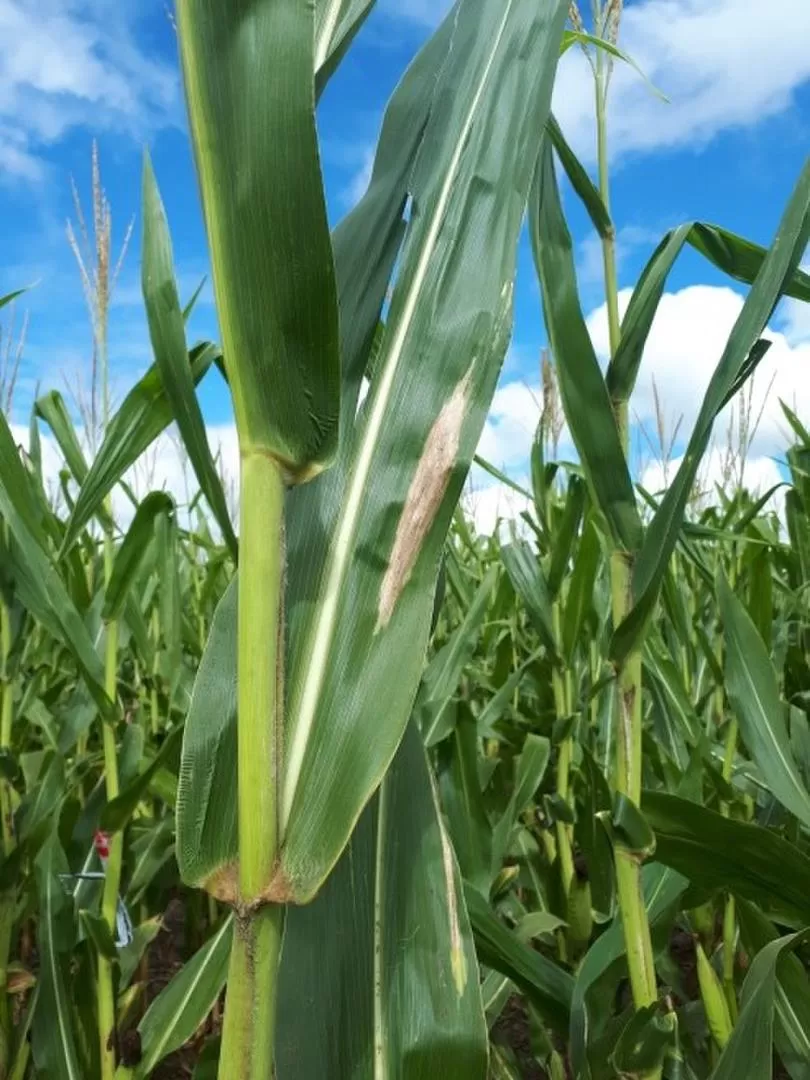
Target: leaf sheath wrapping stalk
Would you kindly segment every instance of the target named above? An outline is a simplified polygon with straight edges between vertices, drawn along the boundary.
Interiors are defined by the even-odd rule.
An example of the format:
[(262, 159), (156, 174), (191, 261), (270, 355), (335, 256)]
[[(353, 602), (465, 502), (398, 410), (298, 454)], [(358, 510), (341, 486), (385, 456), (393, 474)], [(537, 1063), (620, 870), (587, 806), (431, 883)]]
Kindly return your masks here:
[(177, 6), (178, 28), (188, 109), (211, 257), (218, 314), (241, 446), (259, 447), (275, 456), (292, 479), (305, 479), (329, 463), (337, 445), (340, 384), (337, 297), (318, 152), (314, 112), (314, 5), (296, 0), (230, 0), (182, 0)]

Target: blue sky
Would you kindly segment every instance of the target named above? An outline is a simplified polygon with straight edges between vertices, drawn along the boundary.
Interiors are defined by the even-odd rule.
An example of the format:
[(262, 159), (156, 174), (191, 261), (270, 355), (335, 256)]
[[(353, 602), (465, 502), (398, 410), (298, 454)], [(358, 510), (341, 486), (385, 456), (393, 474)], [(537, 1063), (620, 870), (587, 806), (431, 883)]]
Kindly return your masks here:
[[(88, 203), (91, 141), (96, 136), (118, 244), (134, 215), (135, 228), (111, 314), (111, 350), (115, 388), (119, 396), (151, 360), (137, 282), (141, 149), (149, 144), (170, 221), (181, 292), (188, 295), (206, 271), (206, 254), (177, 68), (175, 35), (163, 0), (0, 0), (0, 188), (3, 228), (0, 291), (38, 282), (14, 313), (18, 328), (25, 308), (30, 318), (14, 419), (23, 422), (35, 385), (62, 387), (88, 368), (91, 338), (79, 280), (65, 236), (65, 219), (73, 216), (70, 176)], [(621, 42), (671, 100), (666, 104), (653, 97), (632, 70), (616, 67), (611, 98), (613, 213), (619, 232), (619, 285), (630, 287), (663, 231), (690, 218), (717, 222), (767, 244), (810, 146), (810, 2), (794, 0), (634, 0), (625, 4)], [(405, 67), (447, 7), (441, 0), (380, 0), (320, 104), (319, 123), (330, 216), (336, 222), (362, 192), (385, 102)], [(635, 409), (638, 423), (650, 423), (652, 374), (673, 421), (683, 413), (685, 431), (743, 294), (693, 255), (677, 265), (645, 361)], [(539, 351), (545, 339), (530, 254), (525, 242), (520, 251), (514, 340), (482, 446), (498, 463), (520, 475), (535, 421)], [(810, 317), (790, 304), (776, 321), (775, 391), (810, 413)], [(588, 166), (593, 167), (592, 88), (583, 59), (573, 49), (560, 67), (554, 109), (569, 138)], [(605, 348), (599, 250), (570, 191), (565, 202), (577, 246), (582, 297), (597, 347)], [(758, 463), (778, 456), (782, 441), (777, 404), (769, 398), (751, 458)], [(200, 391), (207, 422), (224, 432), (232, 417), (223, 385), (211, 378)], [(217, 334), (211, 294), (207, 288), (192, 325), (194, 335)]]

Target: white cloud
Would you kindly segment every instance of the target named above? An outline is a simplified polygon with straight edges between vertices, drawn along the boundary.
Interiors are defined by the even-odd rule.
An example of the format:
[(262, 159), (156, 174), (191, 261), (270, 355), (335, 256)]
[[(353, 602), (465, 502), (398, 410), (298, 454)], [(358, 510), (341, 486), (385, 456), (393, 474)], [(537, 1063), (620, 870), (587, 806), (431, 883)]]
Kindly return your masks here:
[(512, 381), (501, 386), (496, 390), (478, 448), (481, 456), (499, 469), (507, 470), (525, 462), (540, 417), (541, 407), (541, 391), (538, 385), (532, 386), (524, 381)]
[[(716, 492), (718, 488), (727, 490), (730, 482), (734, 483), (733, 473), (730, 474), (728, 460), (722, 448), (714, 446), (707, 453), (702, 462), (697, 485), (699, 500), (712, 504), (716, 502)], [(785, 482), (777, 463), (768, 456), (754, 456), (747, 459), (742, 465), (741, 483), (753, 496), (762, 495)], [(640, 484), (653, 495), (661, 495), (673, 480), (683, 460), (683, 455), (672, 459), (666, 466), (659, 461), (652, 462), (646, 466), (640, 477)], [(783, 519), (785, 487), (778, 487), (765, 506)]]
[[(139, 499), (152, 490), (165, 490), (175, 499), (181, 514), (198, 490), (196, 479), (182, 447), (181, 439), (172, 427), (158, 437), (147, 451), (123, 477)], [(235, 425), (231, 423), (207, 426), (209, 444), (223, 481), (226, 496), (234, 520), (238, 509), (239, 453)], [(46, 425), (40, 424), (43, 476), (46, 492), (56, 505), (61, 505), (59, 474), (65, 464), (57, 444)], [(112, 492), (113, 514), (120, 529), (126, 529), (133, 517), (133, 505), (119, 486)], [(27, 425), (12, 423), (10, 427), (15, 442), (26, 451), (29, 447), (29, 430)], [(84, 431), (77, 427), (77, 435), (84, 445)]]
[[(687, 436), (692, 427), (711, 376), (721, 356), (729, 334), (743, 305), (743, 298), (731, 288), (696, 285), (663, 295), (649, 335), (631, 408), (637, 419), (649, 427), (655, 422), (654, 379), (670, 428), (683, 415), (682, 436)], [(810, 416), (810, 337), (790, 340), (785, 333), (771, 329), (764, 335), (773, 342), (753, 379), (751, 416), (762, 417), (750, 450), (754, 454), (778, 454), (784, 448), (787, 428), (779, 403), (780, 398), (801, 416)], [(603, 361), (609, 351), (606, 311), (603, 304), (587, 318), (587, 323), (596, 349)], [(729, 406), (718, 419), (715, 431), (724, 433), (729, 417)], [(620, 309), (624, 313), (630, 294), (629, 288), (620, 292)]]
[(0, 0), (0, 174), (36, 181), (44, 174), (43, 149), (77, 126), (129, 132), (137, 136), (174, 119), (179, 97), (179, 78), (175, 66), (151, 58), (138, 46), (136, 32), (137, 8), (125, 1), (97, 0)]
[[(789, 107), (797, 88), (810, 79), (810, 4), (805, 0), (772, 0), (768, 3), (755, 3), (750, 0), (642, 0), (624, 8), (619, 43), (670, 100), (668, 104), (654, 97), (634, 70), (617, 61), (610, 89), (610, 146), (615, 155), (703, 144), (725, 129), (750, 126)], [(562, 60), (554, 92), (554, 109), (564, 131), (579, 153), (589, 162), (594, 159), (593, 86), (587, 64), (579, 49), (570, 49)]]
[[(634, 458), (634, 468), (644, 486), (654, 491), (665, 487), (664, 466), (657, 460), (656, 405), (652, 384), (654, 380), (663, 414), (666, 440), (670, 439), (680, 418), (674, 455), (666, 470), (666, 480), (671, 480), (681, 460), (677, 453), (689, 437), (706, 389), (744, 302), (742, 296), (731, 288), (697, 285), (663, 295), (649, 336), (631, 406), (632, 422), (644, 425), (655, 452), (639, 437), (640, 459)], [(780, 405), (780, 398), (810, 425), (810, 304), (787, 306), (778, 330), (771, 328), (764, 335), (773, 342), (749, 387), (749, 416), (759, 425), (752, 438), (742, 470), (742, 482), (752, 490), (763, 492), (781, 479), (777, 462), (791, 439)], [(479, 445), (479, 454), (513, 477), (525, 473), (533, 435), (541, 413), (541, 386), (513, 380), (498, 388)], [(738, 396), (715, 421), (714, 440), (700, 475), (702, 486), (713, 485), (722, 479), (730, 431), (732, 447), (739, 443), (740, 400)], [(497, 516), (514, 516), (524, 508), (508, 489), (490, 483), (475, 494), (470, 506), (483, 531), (491, 531)], [(608, 332), (605, 305), (599, 306), (586, 321), (603, 368), (608, 356)], [(565, 428), (561, 436), (560, 457), (572, 455), (570, 436)], [(631, 293), (629, 289), (620, 292), (620, 310), (624, 313)], [(782, 495), (776, 495), (772, 506), (781, 513)], [(739, 463), (733, 477), (739, 480)]]
[(498, 529), (501, 535), (512, 528), (522, 512), (530, 509), (530, 501), (510, 487), (501, 483), (495, 483), (479, 488), (468, 486), (462, 497), (462, 503), (474, 526), (478, 533), (484, 536), (490, 536)]

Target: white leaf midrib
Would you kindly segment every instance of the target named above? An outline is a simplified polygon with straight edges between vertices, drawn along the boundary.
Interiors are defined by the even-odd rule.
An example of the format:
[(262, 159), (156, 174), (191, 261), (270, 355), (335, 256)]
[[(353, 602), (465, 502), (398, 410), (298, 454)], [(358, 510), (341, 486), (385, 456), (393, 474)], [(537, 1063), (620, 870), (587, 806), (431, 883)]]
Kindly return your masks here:
[(46, 919), (49, 948), (49, 963), (53, 983), (61, 1042), (64, 1050), (66, 1068), (71, 1079), (79, 1080), (78, 1074), (75, 1070), (75, 1063), (73, 1059), (73, 1051), (64, 1014), (64, 1009), (60, 987), (61, 980), (58, 969), (53, 939), (52, 889), (53, 885), (52, 860), (49, 860), (47, 871), (46, 900)]
[(151, 1070), (162, 1058), (164, 1049), (178, 1026), (184, 1010), (208, 968), (210, 960), (226, 931), (231, 927), (232, 917), (228, 917), (217, 935), (210, 941), (210, 950), (207, 956), (200, 966), (200, 970), (190, 984), (188, 989), (174, 1013), (172, 1022), (164, 1028), (163, 1034), (156, 1044), (152, 1052), (144, 1061), (140, 1067), (139, 1075), (145, 1075), (144, 1070)]

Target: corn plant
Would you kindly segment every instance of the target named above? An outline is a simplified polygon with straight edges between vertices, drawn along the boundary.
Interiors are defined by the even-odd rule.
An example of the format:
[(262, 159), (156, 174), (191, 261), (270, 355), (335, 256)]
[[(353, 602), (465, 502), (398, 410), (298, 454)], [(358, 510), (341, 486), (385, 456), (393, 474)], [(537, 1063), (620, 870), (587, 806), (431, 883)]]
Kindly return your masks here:
[[(115, 409), (104, 390), (76, 410), (54, 389), (34, 401), (24, 455), (0, 418), (0, 1076), (145, 1080), (177, 1053), (202, 1076), (505, 1078), (540, 1068), (553, 1077), (771, 1078), (775, 1060), (793, 1080), (805, 1080), (810, 1057), (808, 617), (810, 436), (805, 419), (783, 406), (793, 443), (786, 456), (783, 517), (741, 488), (737, 469), (717, 491), (693, 496), (717, 414), (746, 386), (767, 346), (761, 334), (781, 294), (810, 299), (810, 279), (796, 268), (810, 232), (810, 175), (803, 171), (769, 252), (715, 225), (690, 222), (668, 233), (649, 260), (620, 319), (608, 184), (606, 92), (618, 48), (620, 4), (596, 5), (592, 28), (558, 2), (460, 0), (405, 73), (386, 110), (367, 195), (329, 235), (314, 126), (316, 102), (371, 6), (368, 2), (245, 0), (229, 5), (180, 0), (176, 24), (223, 345), (187, 341), (193, 302), (178, 297), (168, 225), (148, 156), (143, 169), (142, 288), (154, 363)], [(712, 380), (682, 465), (664, 493), (641, 490), (629, 463), (629, 404), (666, 276), (686, 243), (751, 290)], [(542, 368), (544, 401), (526, 489), (477, 457), (478, 464), (519, 490), (531, 509), (493, 537), (479, 537), (458, 502), (510, 336), (515, 252), (526, 209), (550, 347)], [(602, 374), (582, 317), (554, 160), (586, 207), (603, 244), (611, 356)], [(548, 110), (556, 57), (569, 47), (586, 48), (595, 75), (598, 181), (593, 184)], [(240, 526), (235, 527), (195, 390), (215, 364), (232, 392), (241, 452)], [(160, 489), (135, 496), (130, 472), (174, 422), (193, 478), (185, 506)], [(102, 264), (82, 263), (85, 286), (111, 289), (110, 218), (93, 158)], [(107, 306), (90, 296), (95, 358), (105, 383)], [(64, 461), (56, 490), (46, 490), (41, 440), (44, 425)], [(559, 461), (559, 435), (566, 420), (579, 460)], [(154, 966), (167, 941), (176, 955), (165, 977)]]
[[(564, 7), (460, 3), (417, 59), (387, 110), (369, 192), (329, 242), (313, 121), (317, 71), (340, 42), (340, 6), (332, 3), (315, 23), (313, 10), (280, 3), (178, 6), (178, 33), (228, 378), (234, 402), (241, 455), (239, 583), (221, 605), (186, 726), (178, 801), (178, 860), (184, 878), (234, 907), (236, 915), (220, 1065), (221, 1076), (269, 1076), (273, 1066), (277, 978), (285, 907), (311, 902), (344, 850), (365, 804), (383, 780), (377, 808), (374, 904), (390, 895), (382, 878), (389, 794), (384, 776), (405, 730), (427, 640), (437, 556), (491, 397), (509, 336), (516, 243), (535, 159), (530, 127), (546, 114), (563, 27)], [(460, 898), (449, 852), (444, 857), (449, 922), (445, 978), (462, 1001), (475, 968), (464, 953)], [(369, 396), (358, 411), (356, 400), (396, 256), (400, 262), (386, 325), (374, 363)], [(237, 687), (229, 707), (212, 709), (211, 684), (228, 680)], [(492, 194), (479, 192), (475, 176), (491, 168), (503, 179)], [(376, 1020), (379, 1056), (401, 1057)], [(485, 274), (470, 273), (485, 248), (498, 253)], [(492, 121), (507, 95), (509, 121), (496, 131)], [(409, 195), (416, 210), (406, 228), (402, 212)]]

